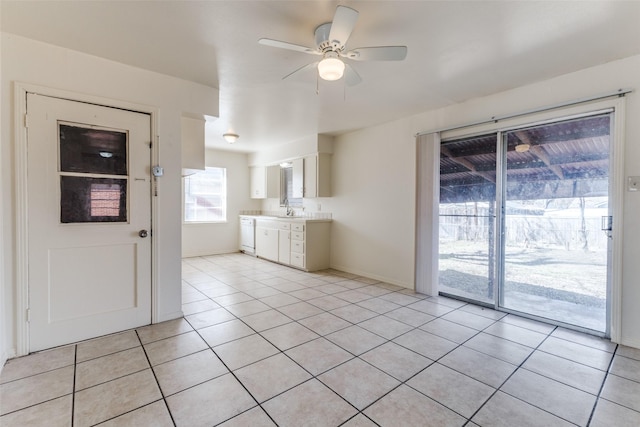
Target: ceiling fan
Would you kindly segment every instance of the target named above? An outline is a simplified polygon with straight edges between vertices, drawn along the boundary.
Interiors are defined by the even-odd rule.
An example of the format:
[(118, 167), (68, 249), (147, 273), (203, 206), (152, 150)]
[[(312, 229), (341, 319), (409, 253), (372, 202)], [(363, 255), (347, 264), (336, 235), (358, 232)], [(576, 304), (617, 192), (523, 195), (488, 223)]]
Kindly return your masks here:
[(258, 42), (263, 45), (296, 51), (314, 55), (322, 56), (321, 60), (305, 65), (282, 78), (285, 79), (294, 74), (317, 67), (319, 77), (328, 81), (339, 80), (344, 74), (346, 85), (353, 86), (363, 81), (350, 64), (344, 62), (343, 58), (358, 61), (400, 61), (405, 59), (407, 52), (407, 46), (384, 46), (364, 47), (345, 51), (346, 44), (355, 26), (359, 12), (351, 8), (343, 6), (337, 6), (332, 22), (325, 23), (317, 27), (315, 31), (315, 39), (316, 47), (314, 48), (266, 38), (261, 38)]

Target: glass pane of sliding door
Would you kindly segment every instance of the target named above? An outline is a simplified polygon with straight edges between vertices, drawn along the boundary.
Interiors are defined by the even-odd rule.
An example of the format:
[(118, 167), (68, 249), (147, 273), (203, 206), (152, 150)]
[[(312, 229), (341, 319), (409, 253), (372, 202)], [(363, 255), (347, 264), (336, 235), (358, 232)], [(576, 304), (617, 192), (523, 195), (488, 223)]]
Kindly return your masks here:
[(465, 299), (493, 305), (495, 301), (494, 294), (495, 273), (496, 203), (496, 160), (497, 134), (491, 134), (445, 142), (441, 143), (440, 174), (439, 230), (439, 288), (441, 293)]
[(503, 153), (506, 157), (503, 208), (503, 278), (499, 304), (504, 308), (598, 331), (606, 332), (606, 313), (608, 266), (608, 234), (601, 229), (608, 227), (610, 115), (606, 114), (509, 131), (503, 134)]

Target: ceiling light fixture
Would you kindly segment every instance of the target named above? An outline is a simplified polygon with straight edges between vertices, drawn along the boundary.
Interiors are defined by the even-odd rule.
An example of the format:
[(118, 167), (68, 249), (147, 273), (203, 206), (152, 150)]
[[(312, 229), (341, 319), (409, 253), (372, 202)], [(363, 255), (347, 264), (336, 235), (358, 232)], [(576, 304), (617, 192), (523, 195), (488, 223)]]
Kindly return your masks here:
[(234, 143), (238, 140), (239, 136), (240, 135), (233, 133), (225, 133), (224, 135), (223, 133), (223, 137), (228, 143), (232, 144)]
[(338, 58), (338, 54), (334, 51), (330, 51), (324, 54), (324, 58), (319, 62), (317, 67), (320, 78), (330, 81), (334, 81), (342, 78), (345, 69), (345, 65), (343, 61)]
[(530, 147), (530, 144), (519, 144), (515, 146), (515, 151), (521, 153), (523, 153), (529, 151)]

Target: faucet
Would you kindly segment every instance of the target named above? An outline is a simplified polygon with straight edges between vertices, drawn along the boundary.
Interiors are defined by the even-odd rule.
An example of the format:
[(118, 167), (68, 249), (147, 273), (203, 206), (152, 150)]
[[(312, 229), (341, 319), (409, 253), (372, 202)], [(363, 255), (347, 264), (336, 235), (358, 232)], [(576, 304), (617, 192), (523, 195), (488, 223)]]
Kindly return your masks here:
[(284, 201), (286, 209), (286, 216), (294, 216), (295, 213), (292, 207), (290, 206), (287, 198), (285, 198)]

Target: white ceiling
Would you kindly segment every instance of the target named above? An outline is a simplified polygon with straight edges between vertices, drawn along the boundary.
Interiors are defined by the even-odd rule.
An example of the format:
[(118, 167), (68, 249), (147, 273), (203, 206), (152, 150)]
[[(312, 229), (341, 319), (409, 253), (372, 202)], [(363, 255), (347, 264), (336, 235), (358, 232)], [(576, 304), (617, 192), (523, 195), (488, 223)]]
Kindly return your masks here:
[[(19, 1), (1, 0), (1, 30), (215, 87), (220, 89), (220, 118), (207, 126), (207, 146), (251, 152), (318, 133), (334, 135), (508, 89), (640, 53), (640, 1), (614, 1), (326, 1)], [(258, 39), (264, 37), (314, 47), (314, 28), (331, 20), (338, 4), (349, 6), (361, 12), (346, 49), (378, 45), (407, 45), (409, 54), (404, 62), (352, 62), (364, 81), (355, 87), (345, 87), (344, 82), (321, 82), (316, 95), (317, 80), (313, 72), (282, 81), (282, 77), (318, 57), (257, 44)], [(235, 145), (228, 144), (220, 136), (231, 129), (241, 136)]]

